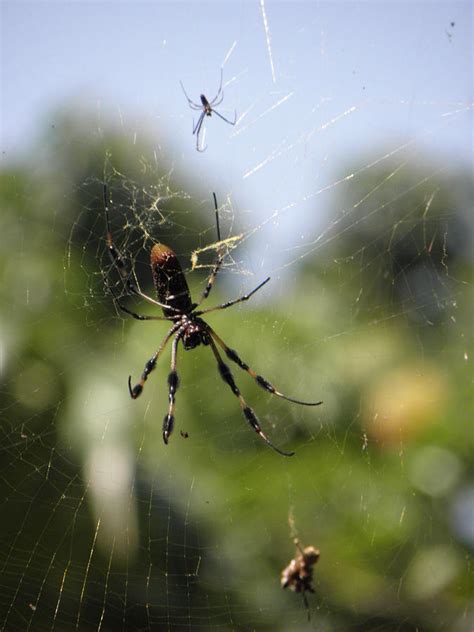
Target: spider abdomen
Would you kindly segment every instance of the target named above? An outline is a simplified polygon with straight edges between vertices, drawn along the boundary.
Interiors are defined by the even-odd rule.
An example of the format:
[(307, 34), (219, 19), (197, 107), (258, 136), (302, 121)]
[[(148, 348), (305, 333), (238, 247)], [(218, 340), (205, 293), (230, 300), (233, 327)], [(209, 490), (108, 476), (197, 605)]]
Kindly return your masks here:
[(177, 257), (173, 250), (164, 244), (158, 243), (152, 247), (150, 260), (154, 285), (160, 302), (168, 305), (171, 309), (162, 309), (165, 316), (175, 316), (177, 312), (184, 313), (188, 313), (192, 310), (193, 306), (188, 285), (182, 269)]

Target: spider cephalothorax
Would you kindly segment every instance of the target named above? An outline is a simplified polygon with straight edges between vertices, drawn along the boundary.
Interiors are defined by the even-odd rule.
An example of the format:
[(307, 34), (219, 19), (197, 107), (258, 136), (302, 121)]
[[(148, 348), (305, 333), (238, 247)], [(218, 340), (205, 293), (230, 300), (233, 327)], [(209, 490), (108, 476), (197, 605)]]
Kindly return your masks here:
[[(222, 349), (228, 358), (251, 376), (261, 388), (268, 392), (286, 400), (303, 405), (316, 406), (323, 402), (306, 402), (291, 398), (281, 393), (269, 382), (250, 368), (239, 356), (236, 351), (228, 347), (217, 334), (200, 316), (218, 310), (225, 309), (241, 302), (246, 301), (269, 281), (269, 277), (249, 293), (220, 305), (202, 310), (196, 309), (209, 295), (225, 256), (222, 247), (218, 247), (216, 261), (198, 303), (193, 303), (186, 279), (176, 255), (170, 247), (159, 243), (153, 246), (150, 257), (152, 275), (158, 301), (143, 293), (127, 271), (124, 260), (114, 243), (109, 220), (107, 188), (104, 184), (104, 198), (107, 232), (106, 240), (110, 258), (118, 270), (128, 290), (150, 303), (161, 308), (164, 316), (151, 316), (139, 314), (130, 310), (114, 295), (117, 306), (123, 311), (138, 320), (166, 320), (173, 323), (157, 350), (146, 363), (139, 382), (132, 388), (131, 375), (128, 380), (130, 396), (135, 399), (142, 393), (146, 380), (155, 367), (160, 355), (172, 337), (171, 368), (168, 376), (169, 396), (168, 412), (163, 421), (163, 439), (166, 444), (174, 428), (175, 395), (179, 385), (177, 369), (177, 355), (178, 345), (181, 340), (184, 350), (190, 350), (201, 344), (210, 347), (215, 357), (220, 375), (238, 399), (245, 419), (262, 439), (277, 452), (290, 457), (294, 452), (285, 452), (274, 446), (262, 430), (258, 419), (253, 409), (248, 406), (236, 384), (230, 368), (223, 360), (217, 346)], [(214, 194), (218, 243), (221, 244), (217, 202)]]
[(182, 339), (184, 350), (190, 350), (201, 344), (208, 346), (210, 343), (210, 337), (206, 329), (205, 322), (198, 318), (185, 317), (183, 324), (183, 334)]

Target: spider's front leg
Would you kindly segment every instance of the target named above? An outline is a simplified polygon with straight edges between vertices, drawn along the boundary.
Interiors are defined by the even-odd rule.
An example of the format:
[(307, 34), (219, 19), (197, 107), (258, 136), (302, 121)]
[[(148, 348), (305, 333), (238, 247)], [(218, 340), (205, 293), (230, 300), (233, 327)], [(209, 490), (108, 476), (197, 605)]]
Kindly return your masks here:
[[(225, 257), (224, 249), (219, 245), (217, 249), (217, 256), (211, 272), (208, 278), (205, 289), (203, 291), (199, 300), (194, 306), (197, 307), (206, 299), (207, 299), (214, 285), (217, 276)], [(221, 244), (221, 238), (219, 218), (219, 210), (215, 193), (213, 193), (214, 204), (215, 210), (216, 228), (218, 244)]]
[[(118, 249), (114, 242), (111, 230), (109, 214), (109, 197), (107, 184), (103, 183), (103, 188), (104, 204), (106, 224), (106, 241), (110, 259), (118, 271), (126, 287), (130, 292), (152, 304), (161, 308), (161, 309), (174, 312), (178, 314), (179, 310), (173, 307), (160, 302), (150, 297), (143, 293), (135, 281), (131, 280), (124, 258)], [(117, 301), (119, 308), (130, 315), (139, 320), (159, 320), (164, 318), (158, 317), (145, 317), (138, 315), (124, 307)], [(116, 299), (114, 292), (109, 288), (114, 296), (114, 299)]]
[(217, 306), (194, 312), (196, 316), (200, 316), (204, 314), (219, 310), (226, 309), (234, 305), (248, 300), (269, 281), (270, 281), (270, 277), (267, 277), (266, 279), (250, 292), (244, 295), (232, 300), (226, 302)]

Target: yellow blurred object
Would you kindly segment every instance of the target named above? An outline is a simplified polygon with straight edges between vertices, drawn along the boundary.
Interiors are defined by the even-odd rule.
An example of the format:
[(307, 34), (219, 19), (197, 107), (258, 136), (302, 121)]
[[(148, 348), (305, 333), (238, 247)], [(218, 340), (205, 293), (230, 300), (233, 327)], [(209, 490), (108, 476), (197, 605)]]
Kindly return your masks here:
[(416, 368), (406, 366), (383, 374), (371, 387), (366, 399), (363, 416), (363, 424), (366, 431), (371, 438), (382, 444), (393, 444), (412, 439), (435, 420), (447, 397), (448, 387), (446, 378), (442, 372), (433, 367)]

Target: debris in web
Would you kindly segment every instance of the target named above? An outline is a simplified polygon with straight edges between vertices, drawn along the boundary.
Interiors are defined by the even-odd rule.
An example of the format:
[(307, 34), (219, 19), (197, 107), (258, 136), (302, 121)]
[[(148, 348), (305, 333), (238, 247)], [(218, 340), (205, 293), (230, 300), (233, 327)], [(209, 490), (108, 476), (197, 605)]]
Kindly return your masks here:
[(212, 265), (206, 264), (198, 264), (199, 255), (207, 251), (214, 251), (219, 252), (223, 247), (227, 247), (232, 249), (236, 247), (244, 237), (243, 233), (230, 237), (220, 241), (215, 242), (206, 246), (194, 250), (191, 254), (191, 262), (192, 266), (191, 270), (207, 268), (212, 267)]

